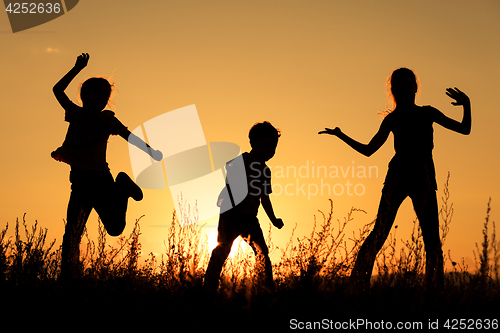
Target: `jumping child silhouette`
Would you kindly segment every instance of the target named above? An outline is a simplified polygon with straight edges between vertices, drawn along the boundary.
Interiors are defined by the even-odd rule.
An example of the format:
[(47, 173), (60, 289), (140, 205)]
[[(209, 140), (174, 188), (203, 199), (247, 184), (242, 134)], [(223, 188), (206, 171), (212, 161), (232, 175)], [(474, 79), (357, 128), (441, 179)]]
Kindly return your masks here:
[[(281, 218), (276, 218), (269, 195), (272, 193), (271, 186), (271, 173), (265, 162), (269, 160), (274, 156), (280, 132), (268, 122), (262, 122), (254, 125), (249, 132), (251, 151), (243, 153), (242, 157), (246, 175), (246, 185), (248, 193), (244, 200), (229, 210), (222, 209), (230, 199), (221, 193), (218, 204), (221, 209), (218, 226), (218, 244), (212, 252), (205, 276), (204, 284), (205, 290), (211, 294), (215, 293), (218, 287), (220, 274), (225, 261), (230, 253), (233, 242), (239, 236), (246, 240), (252, 248), (256, 256), (256, 265), (261, 275), (265, 287), (272, 291), (274, 287), (272, 272), (272, 267), (264, 237), (257, 217), (258, 209), (261, 203), (267, 215), (273, 224), (280, 230), (283, 226)], [(232, 170), (235, 166), (230, 160), (226, 166), (228, 180), (232, 177), (238, 177), (238, 171)]]
[(448, 129), (466, 135), (471, 132), (471, 109), (469, 97), (457, 88), (448, 88), (446, 94), (456, 101), (451, 104), (463, 106), (463, 120), (459, 122), (448, 117), (432, 106), (416, 106), (415, 97), (418, 90), (417, 78), (413, 72), (406, 68), (399, 68), (390, 75), (390, 89), (396, 108), (384, 118), (378, 131), (368, 144), (363, 144), (349, 137), (338, 128), (332, 129), (326, 128), (318, 134), (335, 135), (361, 154), (369, 156), (378, 150), (386, 141), (391, 131), (394, 136), (395, 155), (390, 162), (384, 185), (374, 228), (361, 247), (351, 275), (351, 280), (364, 287), (368, 287), (376, 256), (388, 236), (396, 216), (397, 211), (404, 199), (410, 196), (421, 227), (426, 253), (426, 273), (427, 287), (438, 288), (442, 286), (444, 277), (443, 256), (439, 233), (439, 220), (436, 193), (437, 188), (432, 151), (434, 146), (433, 139), (433, 122)]
[(61, 277), (65, 279), (77, 277), (80, 269), (79, 260), (79, 247), (86, 222), (92, 209), (96, 209), (107, 232), (112, 236), (119, 236), (125, 228), (128, 198), (130, 197), (139, 202), (143, 197), (142, 190), (131, 180), (127, 174), (120, 172), (114, 180), (110, 172), (106, 159), (107, 141), (110, 135), (119, 135), (147, 153), (154, 159), (158, 161), (162, 159), (162, 152), (150, 148), (144, 141), (131, 133), (114, 115), (112, 111), (104, 110), (108, 103), (112, 90), (112, 86), (106, 79), (93, 77), (85, 81), (81, 86), (80, 95), (83, 104), (82, 108), (70, 100), (64, 91), (80, 71), (87, 66), (89, 55), (84, 53), (77, 57), (76, 64), (53, 88), (54, 95), (65, 111), (65, 120), (70, 124), (63, 144), (50, 155), (55, 159), (68, 164), (72, 167), (70, 172), (71, 192), (67, 212), (67, 218), (62, 247)]

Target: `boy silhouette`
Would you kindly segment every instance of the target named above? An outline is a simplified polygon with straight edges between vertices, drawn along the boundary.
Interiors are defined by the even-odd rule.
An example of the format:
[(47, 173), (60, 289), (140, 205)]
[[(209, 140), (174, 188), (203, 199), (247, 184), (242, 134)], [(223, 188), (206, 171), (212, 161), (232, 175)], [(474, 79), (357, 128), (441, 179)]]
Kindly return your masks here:
[(63, 280), (77, 277), (81, 268), (79, 264), (79, 249), (82, 235), (91, 210), (96, 209), (106, 230), (112, 236), (119, 236), (125, 228), (127, 204), (129, 196), (138, 201), (142, 200), (143, 196), (142, 190), (133, 182), (127, 174), (120, 172), (114, 180), (110, 172), (106, 159), (107, 141), (110, 135), (119, 135), (147, 153), (154, 159), (158, 161), (162, 159), (162, 153), (151, 148), (141, 139), (131, 133), (114, 115), (112, 111), (104, 110), (109, 101), (112, 90), (112, 86), (106, 79), (94, 77), (87, 80), (81, 86), (80, 95), (83, 106), (78, 106), (71, 101), (64, 91), (80, 71), (87, 66), (89, 55), (85, 53), (78, 56), (74, 67), (62, 78), (57, 82), (53, 88), (54, 95), (65, 111), (65, 121), (70, 122), (64, 143), (50, 155), (55, 159), (69, 164), (71, 168), (70, 174), (71, 192), (67, 212), (67, 218), (62, 246), (61, 276)]
[[(215, 293), (218, 287), (220, 274), (225, 261), (230, 253), (232, 245), (235, 239), (240, 236), (250, 245), (256, 256), (256, 265), (265, 287), (271, 290), (275, 287), (272, 274), (272, 267), (266, 243), (257, 217), (258, 209), (261, 203), (267, 215), (273, 224), (280, 230), (283, 226), (283, 222), (280, 218), (276, 218), (269, 195), (272, 193), (271, 186), (271, 175), (270, 170), (265, 163), (274, 156), (281, 132), (266, 121), (254, 125), (249, 132), (249, 139), (252, 150), (241, 155), (245, 169), (248, 194), (239, 204), (228, 210), (222, 208), (227, 206), (229, 200), (234, 203), (228, 181), (219, 198), (218, 205), (221, 209), (218, 226), (218, 244), (212, 252), (205, 276), (204, 287), (211, 294)], [(227, 179), (231, 179), (236, 171), (233, 160), (228, 162), (226, 166), (227, 174)]]

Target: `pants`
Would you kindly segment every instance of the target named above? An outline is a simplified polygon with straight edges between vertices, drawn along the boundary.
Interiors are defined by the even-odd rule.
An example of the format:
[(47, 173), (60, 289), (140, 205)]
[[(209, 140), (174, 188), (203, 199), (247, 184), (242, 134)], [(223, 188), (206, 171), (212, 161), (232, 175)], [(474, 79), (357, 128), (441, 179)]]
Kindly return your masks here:
[(256, 266), (266, 288), (274, 289), (274, 285), (272, 273), (272, 265), (270, 260), (267, 246), (257, 217), (236, 214), (231, 210), (220, 215), (218, 229), (218, 245), (212, 252), (210, 260), (205, 275), (204, 286), (207, 291), (214, 292), (218, 289), (219, 279), (222, 268), (231, 250), (232, 245), (235, 239), (240, 235), (251, 246), (256, 256)]
[(100, 171), (72, 168), (70, 175), (70, 180), (72, 184), (71, 189), (72, 189), (68, 205), (66, 226), (62, 244), (62, 251), (61, 274), (62, 278), (72, 278), (77, 276), (81, 273), (81, 269), (79, 260), (81, 240), (85, 226), (92, 209), (96, 210), (107, 232), (112, 236), (117, 236), (121, 234), (125, 228), (128, 197), (115, 181), (109, 171)]
[(382, 195), (374, 228), (360, 248), (351, 276), (354, 281), (368, 287), (370, 279), (376, 257), (388, 236), (394, 222), (398, 210), (405, 197), (410, 197), (420, 224), (426, 252), (426, 281), (428, 287), (442, 287), (444, 278), (443, 257), (439, 232), (439, 218), (438, 207), (435, 189), (435, 179), (423, 179), (403, 180), (399, 177), (393, 177), (388, 173)]

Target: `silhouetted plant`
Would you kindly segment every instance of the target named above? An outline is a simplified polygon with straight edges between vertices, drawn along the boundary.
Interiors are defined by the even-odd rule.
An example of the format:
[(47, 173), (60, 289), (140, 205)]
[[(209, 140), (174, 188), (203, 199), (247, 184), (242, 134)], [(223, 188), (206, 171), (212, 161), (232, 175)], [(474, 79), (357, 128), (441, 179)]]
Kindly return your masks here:
[[(333, 306), (339, 311), (349, 308), (362, 309), (358, 299), (385, 298), (392, 301), (410, 299), (413, 311), (424, 311), (424, 278), (425, 253), (420, 227), (415, 219), (411, 238), (399, 241), (396, 227), (378, 256), (372, 291), (367, 294), (356, 294), (348, 288), (348, 279), (360, 247), (372, 228), (374, 221), (366, 224), (349, 238), (346, 234), (347, 227), (362, 210), (352, 208), (342, 220), (334, 220), (332, 201), (326, 214), (320, 211), (319, 219), (314, 218), (311, 234), (297, 239), (294, 228), (288, 241), (282, 248), (272, 242), (271, 224), (266, 238), (273, 264), (276, 293), (279, 297), (290, 297), (288, 304), (283, 304), (283, 314), (293, 306), (305, 310)], [(197, 210), (183, 204), (179, 212), (173, 212), (165, 240), (165, 252), (160, 255), (149, 253), (141, 262), (140, 222), (143, 217), (137, 219), (129, 235), (124, 235), (109, 245), (105, 230), (99, 220), (96, 241), (92, 240), (85, 229), (81, 255), (83, 286), (87, 286), (87, 299), (101, 299), (100, 293), (106, 290), (107, 295), (125, 295), (137, 291), (133, 297), (144, 300), (143, 306), (152, 298), (173, 299), (186, 306), (188, 301), (201, 302), (201, 288), (209, 256), (208, 241), (197, 221)], [(60, 249), (53, 249), (55, 241), (47, 242), (47, 230), (39, 228), (36, 221), (30, 229), (23, 215), (22, 223), (16, 220), (15, 237), (7, 237), (8, 224), (0, 233), (0, 288), (6, 290), (13, 286), (37, 286), (47, 289), (59, 277)], [(443, 307), (450, 311), (463, 308), (474, 312), (474, 304), (484, 302), (492, 305), (500, 297), (498, 244), (494, 223), (488, 228), (490, 208), (489, 202), (484, 226), (481, 259), (475, 274), (470, 272), (463, 258), (455, 262), (449, 250), (446, 257), (454, 267), (446, 274)], [(218, 300), (227, 311), (242, 311), (249, 314), (259, 309), (261, 290), (257, 278), (259, 272), (255, 269), (255, 256), (249, 247), (238, 246), (237, 251), (228, 258), (222, 272)], [(448, 180), (446, 181), (440, 214), (441, 242), (445, 243), (454, 207), (449, 201)], [(241, 244), (242, 238), (234, 244)]]
[(8, 223), (0, 235), (0, 267), (3, 281), (7, 280), (15, 284), (26, 283), (34, 283), (54, 279), (58, 273), (58, 267), (60, 251), (52, 251), (55, 240), (46, 245), (47, 229), (42, 229), (38, 227), (38, 223), (36, 220), (30, 230), (27, 225), (26, 218), (26, 214), (24, 214), (22, 220), (22, 227), (24, 234), (20, 229), (20, 224), (19, 219), (16, 219), (14, 241), (4, 239), (8, 228)]
[(8, 254), (10, 250), (11, 244), (11, 240), (9, 239), (5, 239), (6, 234), (8, 229), (8, 223), (7, 223), (5, 228), (0, 232), (0, 284), (4, 283), (6, 280), (8, 276), (9, 263), (8, 258)]
[[(500, 264), (500, 255), (499, 253), (500, 241), (497, 241), (496, 234), (496, 229), (494, 221), (492, 221), (492, 232), (490, 237), (489, 232), (489, 228), (491, 205), (491, 199), (490, 197), (487, 206), (486, 215), (482, 230), (483, 240), (480, 247), (476, 242), (477, 255), (475, 250), (474, 255), (479, 282), (484, 285), (488, 283), (492, 283), (500, 286), (499, 278)], [(479, 256), (479, 259), (476, 257)]]

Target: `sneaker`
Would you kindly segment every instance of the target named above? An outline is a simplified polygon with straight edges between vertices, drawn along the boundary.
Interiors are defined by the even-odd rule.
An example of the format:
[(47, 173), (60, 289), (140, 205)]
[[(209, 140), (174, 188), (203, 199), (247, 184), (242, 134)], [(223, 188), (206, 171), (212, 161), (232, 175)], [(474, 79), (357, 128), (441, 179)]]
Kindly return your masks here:
[(124, 192), (128, 197), (132, 197), (135, 201), (141, 201), (143, 198), (143, 193), (141, 189), (126, 173), (122, 172), (121, 172), (117, 175), (115, 183), (119, 186), (119, 190), (124, 191)]

